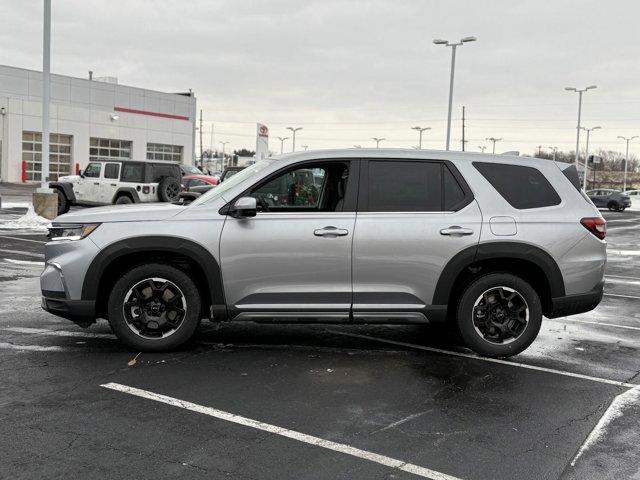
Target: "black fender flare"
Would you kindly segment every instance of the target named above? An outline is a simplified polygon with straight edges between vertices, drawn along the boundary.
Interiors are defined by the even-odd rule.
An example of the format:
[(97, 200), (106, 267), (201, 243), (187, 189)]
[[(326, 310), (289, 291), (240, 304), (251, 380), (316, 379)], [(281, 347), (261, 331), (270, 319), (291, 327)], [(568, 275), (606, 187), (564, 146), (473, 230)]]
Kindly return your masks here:
[(435, 288), (432, 304), (437, 305), (444, 305), (448, 304), (450, 292), (458, 276), (468, 267), (477, 262), (490, 259), (514, 259), (525, 260), (538, 266), (545, 274), (548, 282), (552, 298), (563, 297), (565, 293), (565, 287), (562, 274), (555, 260), (545, 251), (534, 245), (522, 242), (506, 242), (497, 241), (481, 243), (465, 249), (456, 254), (446, 265), (442, 271)]
[(49, 187), (54, 189), (58, 189), (62, 191), (69, 202), (75, 203), (76, 199), (75, 194), (73, 190), (73, 184), (66, 182), (49, 182)]
[(104, 273), (112, 263), (125, 255), (138, 252), (167, 252), (176, 253), (189, 258), (202, 268), (208, 284), (208, 289), (215, 314), (226, 313), (226, 307), (220, 266), (211, 253), (201, 245), (185, 238), (166, 235), (158, 235), (156, 236), (137, 236), (118, 241), (109, 245), (100, 251), (91, 263), (86, 273), (81, 296), (82, 300), (96, 301), (98, 297), (98, 291), (101, 279)]
[(132, 198), (134, 203), (140, 203), (139, 195), (138, 194), (135, 188), (131, 187), (120, 187), (122, 188), (118, 188), (111, 201), (111, 203), (115, 203), (116, 199), (123, 193), (129, 194)]

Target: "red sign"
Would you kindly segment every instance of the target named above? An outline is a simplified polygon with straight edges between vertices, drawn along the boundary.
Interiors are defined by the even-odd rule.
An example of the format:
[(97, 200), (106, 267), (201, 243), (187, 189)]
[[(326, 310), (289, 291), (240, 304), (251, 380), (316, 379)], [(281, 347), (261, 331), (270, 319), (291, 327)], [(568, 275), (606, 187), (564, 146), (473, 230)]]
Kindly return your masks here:
[(269, 130), (268, 132), (268, 127), (264, 125), (260, 125), (259, 128), (258, 134), (260, 137), (264, 137), (268, 138)]

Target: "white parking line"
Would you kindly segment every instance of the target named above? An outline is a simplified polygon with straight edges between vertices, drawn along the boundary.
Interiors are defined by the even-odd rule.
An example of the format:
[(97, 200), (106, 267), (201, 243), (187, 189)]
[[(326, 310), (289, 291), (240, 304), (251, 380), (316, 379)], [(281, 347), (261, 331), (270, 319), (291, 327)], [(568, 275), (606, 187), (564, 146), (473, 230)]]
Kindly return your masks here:
[(100, 386), (105, 388), (122, 392), (213, 417), (222, 420), (289, 438), (298, 441), (345, 454), (380, 464), (398, 470), (414, 474), (421, 477), (434, 480), (460, 480), (458, 478), (423, 467), (382, 455), (356, 448), (349, 445), (339, 443), (317, 437), (227, 412), (145, 390), (116, 383), (108, 383)]
[(610, 255), (632, 256), (640, 256), (640, 250), (629, 250), (611, 249), (607, 249), (607, 254)]
[(609, 274), (605, 275), (605, 278), (619, 278), (635, 280), (640, 280), (640, 277), (636, 277), (621, 275), (616, 275)]
[(114, 335), (106, 333), (82, 332), (58, 330), (54, 330), (25, 327), (5, 327), (0, 329), (3, 330), (17, 333), (52, 336), (72, 337), (93, 338), (98, 338), (117, 339)]
[(615, 277), (606, 276), (605, 278), (607, 283), (614, 284), (640, 285), (640, 279), (619, 278)]
[(636, 299), (640, 299), (640, 296), (623, 295), (621, 294), (604, 293), (603, 295), (606, 296), (623, 298)]
[(487, 362), (545, 372), (607, 384), (628, 388), (636, 387), (637, 385), (619, 381), (570, 372), (538, 366), (487, 357), (480, 357), (474, 354), (453, 351), (403, 342), (379, 338), (366, 335), (335, 331), (333, 330), (326, 330), (331, 333), (374, 341), (421, 350), (448, 355), (467, 358)]
[(604, 437), (611, 422), (624, 414), (624, 408), (631, 404), (640, 402), (640, 385), (615, 397), (610, 405), (586, 439), (571, 462), (571, 466), (575, 466), (578, 459), (591, 447)]
[(5, 235), (0, 235), (0, 238), (5, 238), (9, 239), (22, 241), (36, 243), (41, 244), (45, 245), (44, 244), (48, 242), (43, 241), (27, 239), (20, 237), (11, 236)]
[(18, 254), (18, 255), (34, 257), (43, 259), (45, 255), (41, 254), (38, 254), (20, 251), (8, 249), (0, 249), (0, 252), (14, 254)]
[(22, 260), (11, 259), (7, 258), (3, 258), (2, 260), (10, 263), (17, 264), (27, 265), (44, 266), (45, 262), (36, 261)]
[(54, 352), (62, 352), (71, 351), (71, 349), (65, 347), (53, 346), (26, 345), (20, 345), (4, 342), (0, 342), (0, 349), (4, 349), (24, 351)]
[(602, 326), (620, 328), (625, 329), (636, 330), (640, 331), (640, 327), (613, 324), (601, 322), (590, 321), (568, 318), (558, 318), (554, 319), (547, 319), (555, 322), (573, 322), (577, 323), (590, 324)]

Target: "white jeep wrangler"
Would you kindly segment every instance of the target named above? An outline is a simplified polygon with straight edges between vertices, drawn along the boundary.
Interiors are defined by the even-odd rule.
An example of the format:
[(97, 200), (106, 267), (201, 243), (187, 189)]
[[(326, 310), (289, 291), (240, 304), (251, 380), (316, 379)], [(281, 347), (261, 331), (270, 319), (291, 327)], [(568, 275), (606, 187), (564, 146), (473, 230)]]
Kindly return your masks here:
[(80, 175), (72, 175), (60, 177), (57, 182), (50, 182), (49, 186), (57, 191), (58, 199), (58, 214), (65, 214), (72, 205), (94, 206), (98, 205), (178, 201), (181, 188), (181, 170), (179, 164), (160, 162), (124, 161), (91, 161)]

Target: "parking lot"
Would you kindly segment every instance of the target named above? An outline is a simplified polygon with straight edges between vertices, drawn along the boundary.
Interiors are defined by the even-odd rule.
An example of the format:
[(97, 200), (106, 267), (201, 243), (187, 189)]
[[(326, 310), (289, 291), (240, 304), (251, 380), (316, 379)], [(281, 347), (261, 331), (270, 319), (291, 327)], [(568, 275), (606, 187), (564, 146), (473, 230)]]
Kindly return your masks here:
[[(640, 211), (604, 214), (608, 221), (608, 264), (604, 300), (595, 311), (577, 316), (544, 321), (539, 337), (527, 351), (508, 360), (483, 359), (460, 347), (446, 328), (434, 326), (346, 326), (231, 324), (217, 326), (205, 321), (189, 348), (173, 353), (141, 354), (123, 349), (104, 320), (86, 330), (41, 310), (38, 277), (42, 269), (44, 234), (26, 230), (0, 230), (0, 478), (114, 478), (363, 479), (389, 478), (476, 479), (563, 479), (640, 478), (640, 375)], [(1, 220), (20, 217), (23, 208), (0, 209)]]

